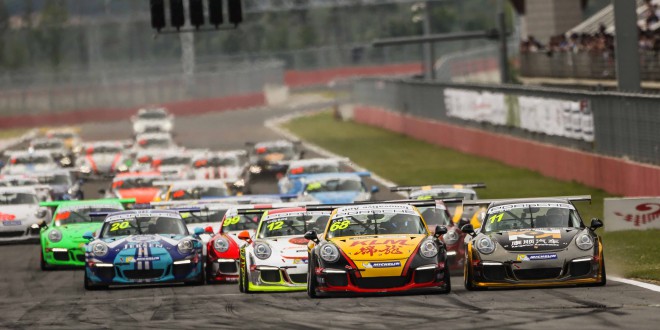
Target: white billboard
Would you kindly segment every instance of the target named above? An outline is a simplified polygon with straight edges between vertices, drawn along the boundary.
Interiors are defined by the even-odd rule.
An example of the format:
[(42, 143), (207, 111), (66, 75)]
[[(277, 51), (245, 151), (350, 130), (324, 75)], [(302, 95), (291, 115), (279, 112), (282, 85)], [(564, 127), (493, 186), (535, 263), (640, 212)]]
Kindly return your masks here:
[(635, 230), (660, 229), (660, 197), (641, 197), (637, 198), (605, 198), (604, 203), (604, 222), (606, 231)]

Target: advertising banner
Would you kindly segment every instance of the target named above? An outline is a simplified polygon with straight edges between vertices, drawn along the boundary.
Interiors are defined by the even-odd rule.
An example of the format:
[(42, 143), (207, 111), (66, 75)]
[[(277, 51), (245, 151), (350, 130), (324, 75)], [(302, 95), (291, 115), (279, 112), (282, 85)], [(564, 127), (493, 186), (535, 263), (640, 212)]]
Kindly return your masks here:
[(635, 230), (660, 229), (660, 197), (644, 197), (640, 198), (605, 198), (604, 203), (604, 222), (606, 231)]

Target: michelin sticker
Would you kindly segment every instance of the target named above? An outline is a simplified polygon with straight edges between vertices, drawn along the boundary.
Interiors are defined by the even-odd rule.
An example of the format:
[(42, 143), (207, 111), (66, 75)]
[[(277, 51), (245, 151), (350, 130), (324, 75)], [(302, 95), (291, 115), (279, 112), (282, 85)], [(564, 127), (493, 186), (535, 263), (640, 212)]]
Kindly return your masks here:
[(400, 261), (395, 261), (393, 262), (364, 262), (363, 265), (366, 268), (391, 268), (398, 267), (402, 266)]
[(557, 259), (557, 254), (552, 253), (554, 254), (518, 254), (517, 259), (517, 261), (531, 261), (544, 260), (548, 260)]

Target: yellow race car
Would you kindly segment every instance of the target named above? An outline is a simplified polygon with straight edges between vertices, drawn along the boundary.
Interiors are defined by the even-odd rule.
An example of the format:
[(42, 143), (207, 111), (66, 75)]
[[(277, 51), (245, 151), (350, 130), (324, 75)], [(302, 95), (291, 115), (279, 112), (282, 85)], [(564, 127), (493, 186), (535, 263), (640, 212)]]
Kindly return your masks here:
[[(446, 263), (447, 259), (445, 246), (439, 238), (448, 231), (445, 226), (437, 226), (434, 233), (430, 232), (416, 207), (408, 204), (387, 203), (357, 204), (334, 209), (322, 235), (310, 230), (304, 237), (309, 240), (309, 258), (307, 284), (307, 293), (312, 299), (322, 293), (343, 292), (366, 293), (407, 291), (417, 289), (437, 289), (437, 293), (449, 293), (451, 289), (449, 269)], [(307, 210), (320, 209), (328, 206), (307, 206)]]

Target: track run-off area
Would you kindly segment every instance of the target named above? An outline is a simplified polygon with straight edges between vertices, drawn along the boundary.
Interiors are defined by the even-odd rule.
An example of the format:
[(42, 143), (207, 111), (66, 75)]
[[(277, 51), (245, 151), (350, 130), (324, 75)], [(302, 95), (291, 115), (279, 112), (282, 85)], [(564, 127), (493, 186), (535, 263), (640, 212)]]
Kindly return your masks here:
[[(660, 293), (642, 287), (611, 280), (603, 287), (575, 287), (468, 292), (463, 287), (461, 274), (453, 274), (451, 294), (397, 294), (309, 299), (305, 292), (289, 293), (241, 294), (236, 284), (207, 285), (195, 287), (179, 285), (119, 288), (102, 291), (84, 291), (82, 270), (60, 270), (43, 272), (39, 268), (39, 245), (33, 244), (0, 245), (1, 266), (0, 277), (0, 328), (18, 329), (29, 328), (65, 329), (80, 328), (84, 329), (157, 327), (162, 329), (225, 328), (327, 329), (332, 328), (371, 329), (394, 328), (406, 329), (427, 328), (460, 329), (488, 328), (493, 329), (598, 329), (611, 328), (638, 329), (657, 329), (660, 322)], [(259, 141), (282, 137), (263, 125), (266, 120), (283, 116), (298, 110), (291, 107), (250, 109), (176, 118), (175, 139), (180, 145), (192, 148), (209, 148), (215, 150), (243, 148), (246, 141)], [(126, 121), (81, 125), (84, 140), (117, 139), (131, 138), (131, 124)], [(85, 188), (88, 199), (95, 197), (106, 183), (90, 183)], [(275, 192), (277, 186), (274, 182), (261, 184), (254, 192)], [(396, 198), (382, 186), (373, 199)], [(305, 157), (311, 157), (316, 153), (312, 151)]]

